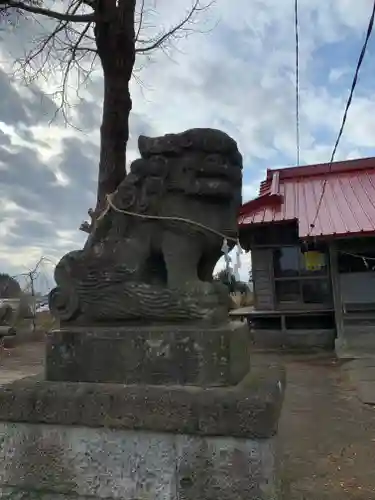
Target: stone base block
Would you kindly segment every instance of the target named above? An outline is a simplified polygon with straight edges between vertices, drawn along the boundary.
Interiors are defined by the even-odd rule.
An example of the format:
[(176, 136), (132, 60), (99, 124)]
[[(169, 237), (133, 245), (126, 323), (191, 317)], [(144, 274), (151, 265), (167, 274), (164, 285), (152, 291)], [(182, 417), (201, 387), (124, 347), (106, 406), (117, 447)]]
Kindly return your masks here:
[(70, 327), (52, 331), (47, 337), (46, 366), (46, 379), (51, 381), (96, 382), (130, 384), (174, 384), (206, 386), (222, 386), (237, 384), (249, 371), (249, 337), (246, 325), (239, 323), (227, 323), (217, 328), (175, 326), (125, 327)]
[(118, 384), (70, 383), (38, 381), (32, 378), (18, 381), (0, 388), (0, 497), (52, 500), (111, 499), (130, 500), (148, 498), (155, 500), (236, 500), (243, 498), (250, 500), (279, 500), (278, 451), (276, 432), (284, 389), (284, 372), (269, 372), (263, 377), (248, 377), (235, 387), (199, 389), (195, 387), (125, 386)]
[(4, 436), (0, 453), (0, 498), (31, 500), (68, 500), (99, 499), (206, 500), (277, 500), (279, 488), (277, 473), (277, 450), (276, 437), (261, 441), (230, 438), (200, 437), (103, 429), (22, 424), (15, 425), (0, 423), (0, 434)]

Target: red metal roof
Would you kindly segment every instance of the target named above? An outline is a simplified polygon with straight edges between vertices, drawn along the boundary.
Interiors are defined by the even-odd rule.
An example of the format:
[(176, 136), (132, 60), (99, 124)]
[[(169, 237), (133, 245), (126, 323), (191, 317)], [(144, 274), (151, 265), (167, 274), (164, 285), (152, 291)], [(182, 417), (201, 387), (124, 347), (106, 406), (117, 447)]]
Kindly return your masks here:
[[(375, 233), (375, 158), (367, 158), (333, 163), (330, 168), (329, 164), (323, 164), (272, 170), (267, 170), (267, 178), (261, 183), (258, 197), (244, 204), (241, 209), (238, 223), (240, 227), (255, 224), (297, 220), (299, 225), (299, 237), (304, 238), (311, 236), (323, 236), (333, 235), (337, 236), (352, 235), (362, 233)], [(325, 189), (320, 208), (316, 217), (319, 201), (325, 183)], [(315, 225), (311, 226), (316, 216)]]

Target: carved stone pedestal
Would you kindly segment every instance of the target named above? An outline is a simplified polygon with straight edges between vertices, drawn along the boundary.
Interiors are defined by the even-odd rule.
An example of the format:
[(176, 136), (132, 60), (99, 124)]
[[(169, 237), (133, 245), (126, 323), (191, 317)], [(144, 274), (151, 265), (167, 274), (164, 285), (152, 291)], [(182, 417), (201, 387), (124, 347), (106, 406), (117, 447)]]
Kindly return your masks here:
[(250, 500), (280, 500), (277, 425), (284, 391), (284, 373), (268, 371), (264, 377), (249, 375), (241, 383), (231, 387), (204, 388), (181, 386), (164, 386), (53, 382), (33, 379), (25, 379), (0, 388), (0, 497), (51, 500), (113, 499), (130, 500), (148, 498), (155, 500), (236, 500), (243, 498)]
[(54, 331), (49, 334), (47, 341), (46, 366), (46, 379), (52, 381), (97, 382), (135, 384), (173, 384), (207, 386), (220, 386), (233, 385), (241, 381), (249, 370), (249, 332), (246, 324), (229, 322), (217, 327), (212, 327), (173, 325), (141, 327), (110, 327), (78, 328), (71, 327)]

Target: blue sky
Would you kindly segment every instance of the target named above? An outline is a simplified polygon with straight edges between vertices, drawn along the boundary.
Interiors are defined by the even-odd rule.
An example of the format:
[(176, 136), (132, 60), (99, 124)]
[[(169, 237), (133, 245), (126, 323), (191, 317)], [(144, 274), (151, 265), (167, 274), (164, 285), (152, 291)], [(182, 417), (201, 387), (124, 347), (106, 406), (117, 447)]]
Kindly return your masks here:
[[(142, 82), (132, 81), (133, 110), (128, 155), (129, 162), (137, 157), (136, 140), (139, 134), (155, 135), (203, 126), (222, 128), (237, 140), (244, 159), (243, 200), (254, 196), (267, 167), (294, 166), (296, 157), (294, 72), (295, 68), (293, 0), (218, 0), (196, 23), (200, 33), (179, 40), (167, 52), (154, 54), (151, 61), (139, 59), (137, 75)], [(42, 255), (56, 262), (65, 252), (82, 246), (85, 237), (77, 228), (95, 202), (102, 89), (101, 70), (97, 68), (87, 86), (81, 90), (82, 100), (78, 101), (73, 87), (69, 98), (75, 106), (71, 111), (71, 120), (81, 131), (64, 126), (61, 117), (49, 125), (57, 105), (51, 96), (59, 84), (59, 75), (35, 82), (33, 87), (26, 87), (20, 79), (9, 80), (14, 58), (30, 46), (30, 40), (41, 27), (22, 23), (19, 30), (2, 32), (0, 48), (0, 168), (0, 271), (18, 274), (33, 266)], [(328, 162), (338, 132), (355, 67), (364, 38), (373, 2), (368, 0), (300, 0), (301, 163)], [(374, 37), (370, 42), (337, 159), (375, 155), (375, 75), (374, 71), (375, 41)], [(191, 4), (190, 0), (158, 0), (152, 24), (169, 25), (180, 19)], [(249, 259), (244, 256), (241, 276), (246, 277)]]

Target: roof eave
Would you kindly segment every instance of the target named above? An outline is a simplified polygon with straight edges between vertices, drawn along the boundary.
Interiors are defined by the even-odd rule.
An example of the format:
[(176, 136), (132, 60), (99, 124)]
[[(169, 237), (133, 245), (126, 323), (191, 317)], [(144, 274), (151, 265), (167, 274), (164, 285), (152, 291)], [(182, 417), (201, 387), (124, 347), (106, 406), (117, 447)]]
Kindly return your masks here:
[(267, 194), (258, 197), (249, 201), (242, 205), (241, 210), (240, 208), (239, 216), (246, 216), (247, 212), (252, 212), (261, 208), (266, 207), (275, 207), (283, 203), (283, 196), (280, 194)]

